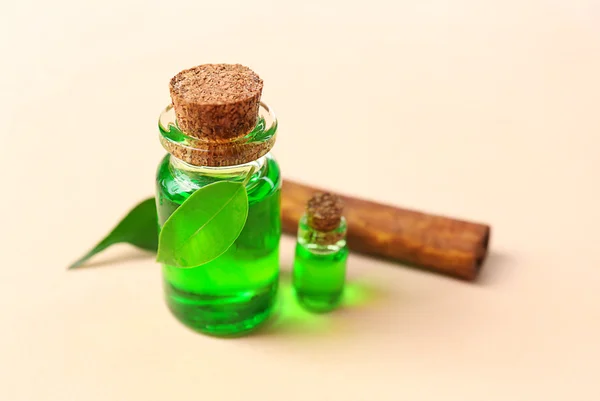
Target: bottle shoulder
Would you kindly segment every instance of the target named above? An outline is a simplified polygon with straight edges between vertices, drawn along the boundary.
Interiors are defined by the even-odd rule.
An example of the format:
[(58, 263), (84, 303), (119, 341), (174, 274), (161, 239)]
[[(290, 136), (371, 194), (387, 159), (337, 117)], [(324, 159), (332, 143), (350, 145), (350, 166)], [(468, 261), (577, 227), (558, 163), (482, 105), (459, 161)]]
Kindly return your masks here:
[[(179, 164), (173, 162), (171, 154), (167, 154), (159, 163), (156, 174), (156, 188), (159, 194), (176, 201), (182, 201), (195, 191), (207, 185), (221, 181), (243, 181), (250, 170), (250, 167), (230, 168), (219, 168), (197, 169), (182, 168)], [(280, 189), (281, 185), (281, 175), (278, 162), (269, 154), (254, 163), (254, 173), (246, 185), (249, 199), (251, 203), (258, 198), (263, 198)]]

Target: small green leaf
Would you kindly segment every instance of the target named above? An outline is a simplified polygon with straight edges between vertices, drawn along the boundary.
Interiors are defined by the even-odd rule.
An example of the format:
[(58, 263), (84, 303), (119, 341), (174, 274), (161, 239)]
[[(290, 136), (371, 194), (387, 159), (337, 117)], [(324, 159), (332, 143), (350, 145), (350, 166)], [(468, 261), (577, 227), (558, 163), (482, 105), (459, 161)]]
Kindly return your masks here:
[(156, 251), (158, 243), (158, 234), (156, 204), (154, 198), (150, 198), (143, 201), (133, 208), (109, 234), (91, 250), (81, 258), (72, 264), (69, 269), (77, 268), (84, 264), (88, 259), (112, 245), (119, 243), (128, 243), (142, 249), (150, 251)]
[(248, 213), (248, 199), (245, 184), (241, 182), (222, 181), (208, 185), (196, 191), (167, 219), (160, 233), (157, 261), (169, 265), (184, 268), (195, 267), (206, 263), (225, 253), (239, 236), (245, 224)]

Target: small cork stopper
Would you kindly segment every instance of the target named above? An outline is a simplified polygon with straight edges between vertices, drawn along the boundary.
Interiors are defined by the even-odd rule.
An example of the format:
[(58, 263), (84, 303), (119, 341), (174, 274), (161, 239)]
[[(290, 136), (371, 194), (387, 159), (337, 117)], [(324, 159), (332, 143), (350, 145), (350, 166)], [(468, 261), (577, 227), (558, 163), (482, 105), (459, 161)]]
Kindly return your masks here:
[(336, 195), (327, 192), (325, 193), (317, 193), (308, 201), (306, 209), (307, 218), (309, 226), (318, 231), (325, 232), (336, 229), (340, 225), (343, 209), (343, 203), (340, 197)]
[(215, 141), (229, 140), (243, 136), (250, 132), (256, 125), (263, 86), (263, 80), (249, 68), (239, 64), (205, 64), (181, 71), (170, 80), (170, 94), (175, 111), (179, 127), (187, 135), (198, 138)]

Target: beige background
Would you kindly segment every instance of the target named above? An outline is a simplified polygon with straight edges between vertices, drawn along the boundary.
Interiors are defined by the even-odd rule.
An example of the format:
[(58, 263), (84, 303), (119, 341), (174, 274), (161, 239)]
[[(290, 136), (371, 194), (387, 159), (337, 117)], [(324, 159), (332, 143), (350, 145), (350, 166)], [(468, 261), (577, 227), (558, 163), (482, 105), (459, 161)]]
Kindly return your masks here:
[[(0, 247), (0, 401), (90, 400), (599, 400), (600, 316), (599, 187), (600, 183), (600, 4), (592, 1), (311, 1), (194, 1), (154, 3), (147, 1), (29, 1), (2, 2), (0, 14), (2, 60), (0, 73), (2, 225)], [(348, 303), (331, 316), (313, 316), (300, 310), (291, 299), (288, 281), (283, 281), (281, 314), (268, 331), (237, 340), (221, 340), (192, 333), (171, 318), (162, 301), (159, 268), (150, 257), (127, 246), (118, 246), (95, 259), (89, 269), (67, 272), (66, 266), (108, 231), (131, 205), (153, 193), (153, 173), (162, 154), (156, 127), (159, 111), (169, 102), (167, 82), (178, 70), (205, 62), (239, 62), (252, 67), (266, 82), (263, 98), (278, 112), (281, 133), (275, 150), (286, 177), (377, 200), (493, 224), (492, 253), (479, 281), (472, 284), (352, 255)], [(294, 240), (282, 239), (282, 269), (289, 271)]]

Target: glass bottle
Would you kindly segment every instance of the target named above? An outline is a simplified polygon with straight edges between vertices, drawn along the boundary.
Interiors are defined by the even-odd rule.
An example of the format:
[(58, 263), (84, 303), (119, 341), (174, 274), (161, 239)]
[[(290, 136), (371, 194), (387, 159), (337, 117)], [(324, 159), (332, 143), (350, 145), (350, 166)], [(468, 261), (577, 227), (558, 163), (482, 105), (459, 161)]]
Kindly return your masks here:
[[(267, 105), (260, 103), (258, 119), (254, 130), (242, 138), (219, 144), (230, 154), (256, 155), (255, 159), (243, 164), (221, 167), (210, 167), (191, 163), (218, 152), (213, 144), (208, 148), (206, 142), (187, 135), (178, 128), (176, 114), (171, 104), (161, 113), (159, 121), (160, 139), (163, 146), (168, 152), (158, 167), (156, 183), (158, 221), (160, 228), (172, 213), (196, 190), (211, 183), (224, 180), (243, 182), (249, 172), (253, 172), (246, 185), (249, 201), (248, 217), (243, 230), (233, 245), (222, 255), (204, 265), (189, 269), (185, 269), (164, 265), (162, 269), (166, 301), (171, 312), (184, 324), (198, 331), (217, 336), (235, 336), (250, 331), (268, 318), (274, 305), (278, 284), (279, 260), (279, 243), (281, 231), (280, 214), (280, 194), (281, 180), (279, 166), (270, 153), (262, 154), (274, 144), (277, 128), (277, 120)], [(192, 155), (203, 155), (199, 159)]]
[[(306, 212), (299, 221), (297, 240), (293, 270), (293, 284), (297, 299), (306, 309), (316, 312), (327, 312), (336, 308), (340, 302), (344, 291), (346, 276), (346, 264), (349, 251), (346, 242), (347, 222), (341, 214), (341, 205), (332, 212), (331, 208), (323, 210), (323, 199), (327, 199), (325, 207), (331, 206), (331, 200), (339, 205), (341, 201), (336, 197), (329, 194), (318, 194), (310, 200)], [(311, 202), (320, 204), (315, 208), (311, 206)], [(320, 212), (324, 212), (319, 216), (326, 218), (318, 219)]]

